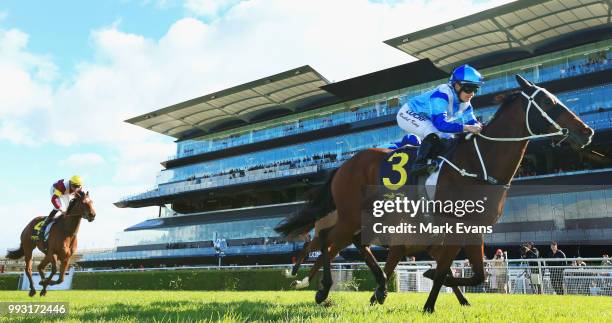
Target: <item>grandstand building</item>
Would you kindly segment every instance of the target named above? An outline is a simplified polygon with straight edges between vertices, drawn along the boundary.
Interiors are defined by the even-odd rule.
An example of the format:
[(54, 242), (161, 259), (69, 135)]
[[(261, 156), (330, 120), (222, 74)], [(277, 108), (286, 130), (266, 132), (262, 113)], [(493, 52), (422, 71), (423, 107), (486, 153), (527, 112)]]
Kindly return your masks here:
[[(288, 263), (303, 243), (285, 243), (273, 230), (276, 224), (301, 206), (306, 191), (322, 183), (326, 175), (360, 150), (373, 147), (386, 147), (404, 135), (396, 124), (395, 116), (400, 106), (410, 98), (445, 82), (451, 69), (466, 62), (476, 67), (485, 75), (485, 85), (472, 103), (479, 118), (486, 123), (497, 110), (497, 95), (518, 88), (513, 75), (519, 74), (551, 91), (596, 131), (593, 143), (582, 152), (551, 148), (549, 140), (533, 141), (514, 181), (502, 220), (486, 238), (488, 247), (503, 247), (517, 254), (519, 244), (529, 241), (544, 245), (555, 239), (572, 256), (580, 245), (582, 256), (601, 256), (599, 247), (612, 244), (612, 189), (603, 186), (612, 182), (612, 50), (611, 2), (590, 0), (554, 1), (517, 1), (515, 2), (386, 41), (390, 45), (418, 59), (413, 62), (338, 82), (332, 84), (310, 66), (304, 66), (180, 103), (127, 120), (131, 124), (174, 137), (177, 144), (176, 155), (161, 163), (166, 168), (158, 174), (156, 188), (124, 198), (116, 203), (119, 208), (159, 206), (159, 215), (127, 228), (118, 235), (116, 249), (111, 252), (87, 255), (79, 262), (83, 266), (173, 265), (221, 262), (225, 264)], [(556, 189), (553, 185), (575, 185)]]

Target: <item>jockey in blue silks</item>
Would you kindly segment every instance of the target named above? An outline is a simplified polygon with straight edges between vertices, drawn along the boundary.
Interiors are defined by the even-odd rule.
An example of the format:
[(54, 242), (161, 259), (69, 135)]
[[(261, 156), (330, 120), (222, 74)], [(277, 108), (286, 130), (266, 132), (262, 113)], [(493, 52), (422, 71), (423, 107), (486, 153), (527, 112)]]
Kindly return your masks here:
[(435, 170), (436, 164), (428, 165), (428, 158), (438, 150), (438, 145), (441, 145), (456, 134), (464, 132), (477, 133), (481, 132), (482, 126), (475, 117), (470, 101), (475, 95), (483, 83), (482, 75), (474, 68), (466, 64), (454, 69), (448, 83), (440, 85), (434, 89), (412, 98), (399, 109), (397, 116), (398, 125), (407, 132), (414, 134), (422, 140), (416, 159), (411, 171), (416, 175)]

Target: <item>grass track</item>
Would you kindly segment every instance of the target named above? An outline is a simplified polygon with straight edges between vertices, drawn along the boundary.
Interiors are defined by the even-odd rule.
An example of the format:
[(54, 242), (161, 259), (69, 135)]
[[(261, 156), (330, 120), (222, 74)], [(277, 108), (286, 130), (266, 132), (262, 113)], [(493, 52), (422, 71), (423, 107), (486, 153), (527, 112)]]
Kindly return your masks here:
[[(169, 291), (52, 291), (44, 298), (37, 297), (29, 298), (25, 291), (2, 291), (0, 295), (0, 301), (30, 301), (69, 302), (69, 316), (57, 318), (62, 321), (170, 322), (179, 321), (311, 321), (327, 321), (331, 320), (363, 322), (529, 322), (612, 322), (612, 301), (611, 297), (468, 294), (467, 298), (473, 305), (469, 307), (460, 307), (452, 294), (441, 294), (434, 314), (425, 315), (420, 312), (428, 294), (416, 293), (390, 293), (385, 305), (370, 307), (368, 303), (371, 292), (332, 292), (329, 306), (314, 305), (314, 291), (256, 292), (193, 292)], [(41, 317), (13, 317), (9, 320), (39, 322)], [(2, 317), (0, 321), (8, 321), (7, 317)]]

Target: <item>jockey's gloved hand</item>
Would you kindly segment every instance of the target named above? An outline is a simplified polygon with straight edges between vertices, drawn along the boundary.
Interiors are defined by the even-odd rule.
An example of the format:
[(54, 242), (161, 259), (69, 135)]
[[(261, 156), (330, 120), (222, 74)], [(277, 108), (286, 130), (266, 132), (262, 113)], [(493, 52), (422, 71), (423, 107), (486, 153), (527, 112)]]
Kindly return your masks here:
[(463, 130), (464, 132), (468, 132), (476, 134), (481, 132), (482, 128), (481, 124), (476, 124), (472, 125), (465, 125), (463, 126)]

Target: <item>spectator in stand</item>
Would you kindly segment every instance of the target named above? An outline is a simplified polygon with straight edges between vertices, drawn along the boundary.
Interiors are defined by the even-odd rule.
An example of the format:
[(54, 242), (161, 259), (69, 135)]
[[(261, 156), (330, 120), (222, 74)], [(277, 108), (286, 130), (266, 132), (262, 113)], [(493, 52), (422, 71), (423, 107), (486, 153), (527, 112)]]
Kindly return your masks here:
[[(557, 295), (564, 295), (563, 282), (563, 275), (564, 267), (568, 264), (564, 261), (551, 261), (546, 264), (550, 266), (551, 284)], [(566, 257), (565, 253), (562, 250), (558, 249), (558, 244), (553, 241), (550, 246), (552, 253), (551, 258), (558, 259), (565, 259)]]
[(604, 266), (612, 266), (612, 260), (610, 260), (609, 255), (606, 253), (605, 252), (602, 256), (603, 260), (601, 265)]

